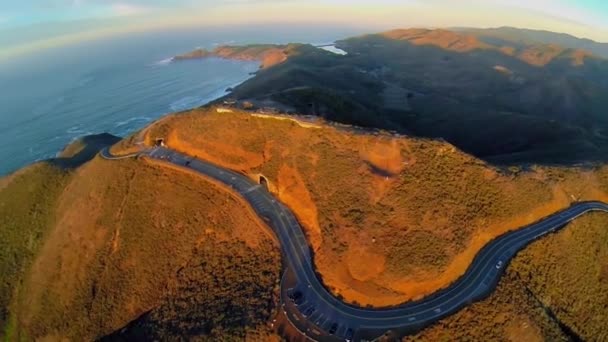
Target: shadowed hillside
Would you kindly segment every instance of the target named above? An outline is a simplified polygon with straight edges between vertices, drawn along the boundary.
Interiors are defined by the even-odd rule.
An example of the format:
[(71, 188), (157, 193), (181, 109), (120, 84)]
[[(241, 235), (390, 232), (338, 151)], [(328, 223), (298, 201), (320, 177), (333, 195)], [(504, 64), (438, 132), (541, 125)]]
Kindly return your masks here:
[(260, 107), (320, 116), (333, 121), (361, 126), (388, 129), (419, 136), (442, 138), (462, 149), (492, 163), (503, 164), (521, 163), (572, 164), (605, 160), (608, 150), (608, 122), (604, 113), (608, 105), (608, 62), (583, 50), (546, 43), (525, 44), (493, 41), (494, 44), (474, 35), (443, 30), (409, 29), (351, 38), (337, 42), (337, 46), (349, 53), (344, 57), (307, 45), (297, 46), (286, 61), (261, 71), (253, 78), (235, 88), (228, 98)]

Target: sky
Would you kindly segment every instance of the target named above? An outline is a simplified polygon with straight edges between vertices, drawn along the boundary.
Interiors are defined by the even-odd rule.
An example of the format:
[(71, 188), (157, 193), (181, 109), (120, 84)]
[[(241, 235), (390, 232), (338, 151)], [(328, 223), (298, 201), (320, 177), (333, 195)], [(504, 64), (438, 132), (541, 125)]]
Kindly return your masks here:
[(326, 23), (341, 24), (375, 30), (412, 27), (487, 27), (510, 26), (563, 32), (608, 43), (608, 1), (602, 0), (378, 0), (371, 1), (351, 0), (117, 0), (0, 0), (0, 58), (7, 58), (44, 49), (107, 36), (161, 29), (230, 25), (303, 23), (320, 24)]

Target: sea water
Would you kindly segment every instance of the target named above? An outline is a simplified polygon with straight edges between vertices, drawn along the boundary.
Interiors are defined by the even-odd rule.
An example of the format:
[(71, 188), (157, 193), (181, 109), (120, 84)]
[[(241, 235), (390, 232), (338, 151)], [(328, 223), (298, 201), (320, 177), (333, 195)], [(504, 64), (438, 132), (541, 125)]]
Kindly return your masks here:
[(81, 136), (106, 132), (124, 137), (166, 114), (197, 107), (226, 94), (226, 89), (247, 80), (260, 67), (258, 62), (233, 61), (213, 58), (202, 60), (172, 62), (170, 57), (201, 47), (210, 49), (220, 44), (277, 43), (330, 41), (344, 37), (354, 31), (347, 29), (304, 29), (296, 27), (278, 31), (272, 27), (229, 29), (197, 29), (136, 34), (47, 50), (19, 58), (0, 62), (0, 177), (35, 161), (53, 157), (67, 144)]

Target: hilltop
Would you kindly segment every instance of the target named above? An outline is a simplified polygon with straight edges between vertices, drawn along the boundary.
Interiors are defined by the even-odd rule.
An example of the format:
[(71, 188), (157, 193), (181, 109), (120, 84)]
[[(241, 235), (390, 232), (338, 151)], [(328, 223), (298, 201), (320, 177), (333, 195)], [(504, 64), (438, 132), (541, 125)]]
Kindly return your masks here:
[[(325, 123), (311, 118), (257, 114), (211, 107), (169, 116), (153, 125), (146, 131), (146, 141), (150, 144), (160, 136), (169, 147), (246, 174), (256, 180), (261, 176), (267, 179), (270, 190), (294, 211), (305, 229), (319, 275), (329, 290), (342, 299), (357, 305), (385, 306), (399, 303), (431, 293), (447, 285), (462, 273), (477, 250), (492, 238), (581, 200), (608, 199), (608, 167), (592, 169), (539, 167), (526, 171), (517, 168), (497, 169), (443, 142)], [(577, 267), (605, 270), (606, 237), (602, 228), (606, 218), (603, 213), (573, 223), (573, 228), (538, 242), (516, 259), (496, 293), (486, 300), (444, 320), (419, 334), (422, 340), (435, 340), (441, 336), (493, 336), (499, 339), (521, 336), (539, 338), (562, 339), (575, 333), (579, 336), (598, 336), (605, 311), (592, 303), (597, 293), (608, 286), (603, 270), (580, 279)], [(565, 301), (553, 301), (549, 298), (573, 291), (572, 282), (581, 290), (569, 295), (579, 303), (573, 312)], [(582, 308), (589, 308), (598, 322), (581, 325)], [(558, 269), (568, 270), (568, 284), (555, 279)], [(560, 258), (555, 254), (568, 250), (575, 251), (576, 257)], [(492, 317), (491, 321), (478, 322), (474, 317)], [(547, 315), (545, 310), (554, 311), (555, 317)]]
[(539, 168), (534, 172), (505, 171), (494, 168), (443, 142), (383, 134), (357, 134), (348, 127), (342, 129), (320, 123), (297, 123), (285, 117), (259, 116), (237, 111), (218, 113), (213, 107), (167, 117), (149, 128), (146, 139), (150, 143), (161, 137), (171, 148), (247, 174), (255, 179), (261, 175), (267, 179), (273, 192), (293, 210), (304, 225), (312, 248), (315, 252), (315, 263), (326, 285), (349, 302), (378, 306), (394, 305), (429, 294), (449, 284), (462, 274), (477, 251), (491, 239), (507, 231), (529, 223), (569, 205), (573, 199), (608, 199), (600, 178), (608, 169), (593, 171), (576, 170), (586, 175), (582, 180), (579, 173), (569, 169)]

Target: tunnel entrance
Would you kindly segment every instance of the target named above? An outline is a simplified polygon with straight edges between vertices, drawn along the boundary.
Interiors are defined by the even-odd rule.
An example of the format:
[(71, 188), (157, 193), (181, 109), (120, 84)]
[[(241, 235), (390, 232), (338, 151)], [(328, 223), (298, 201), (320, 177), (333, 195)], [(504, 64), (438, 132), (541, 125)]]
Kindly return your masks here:
[(164, 147), (165, 145), (164, 139), (162, 138), (159, 138), (155, 139), (155, 146), (160, 147)]
[(267, 179), (263, 176), (260, 176), (259, 179), (259, 184), (263, 186), (267, 189), (268, 189), (268, 183)]

